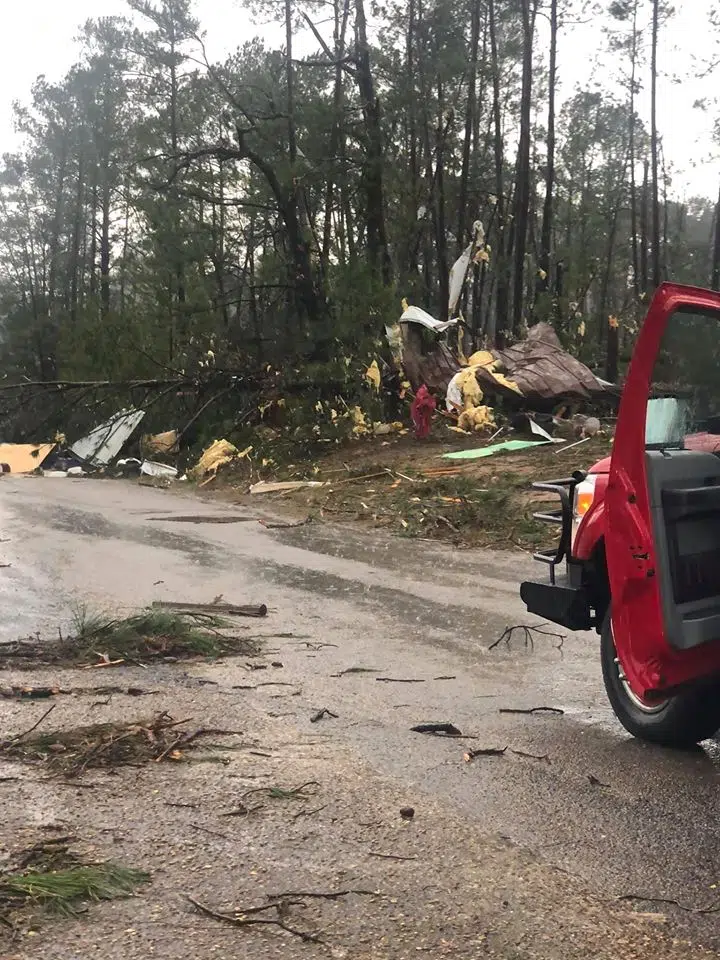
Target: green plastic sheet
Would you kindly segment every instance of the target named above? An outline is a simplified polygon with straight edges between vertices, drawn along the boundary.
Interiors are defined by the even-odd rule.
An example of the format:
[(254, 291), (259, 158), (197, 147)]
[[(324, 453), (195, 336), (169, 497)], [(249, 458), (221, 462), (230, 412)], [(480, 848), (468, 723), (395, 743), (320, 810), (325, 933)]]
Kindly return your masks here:
[(480, 448), (457, 451), (442, 455), (444, 459), (449, 459), (461, 460), (482, 458), (490, 456), (501, 451), (515, 451), (538, 446), (545, 445), (550, 441), (509, 440), (495, 444)]

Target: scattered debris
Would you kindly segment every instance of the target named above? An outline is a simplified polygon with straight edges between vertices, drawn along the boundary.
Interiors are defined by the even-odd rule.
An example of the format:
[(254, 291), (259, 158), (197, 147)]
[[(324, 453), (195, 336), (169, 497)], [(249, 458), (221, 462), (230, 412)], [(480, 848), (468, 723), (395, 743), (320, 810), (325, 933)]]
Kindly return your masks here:
[(462, 731), (451, 723), (423, 723), (412, 727), (410, 731), (419, 733), (437, 736), (456, 737), (463, 737)]
[(211, 735), (237, 735), (239, 731), (200, 728), (192, 732), (178, 732), (177, 727), (187, 724), (189, 720), (174, 721), (165, 711), (150, 719), (121, 723), (106, 723), (35, 734), (36, 726), (0, 744), (0, 756), (24, 762), (45, 764), (51, 771), (70, 778), (82, 775), (87, 769), (115, 767), (131, 764), (183, 760), (186, 751), (195, 745), (198, 739)]
[(172, 455), (178, 453), (180, 436), (177, 430), (173, 430), (153, 435), (145, 435), (141, 438), (140, 445), (140, 449), (144, 457), (151, 457), (158, 454), (165, 455)]
[(264, 618), (269, 610), (265, 604), (255, 605), (236, 605), (220, 601), (209, 603), (198, 603), (174, 601), (153, 601), (153, 608), (209, 614), (221, 614), (225, 616), (238, 616), (258, 618)]
[(338, 718), (338, 715), (332, 712), (328, 708), (323, 708), (313, 715), (310, 719), (310, 723), (315, 723), (325, 718)]
[(413, 820), (415, 813), (415, 808), (408, 806), (400, 808), (400, 813), (401, 819), (408, 820)]
[(465, 753), (463, 758), (465, 762), (470, 762), (480, 756), (503, 756), (509, 748), (506, 746), (502, 748), (494, 747), (484, 748), (480, 748), (469, 750)]
[(555, 451), (555, 455), (563, 454), (567, 451), (573, 449), (578, 446), (585, 443), (593, 437), (587, 436), (582, 439), (575, 442), (576, 443), (569, 444)]
[(83, 461), (95, 465), (106, 466), (116, 458), (144, 417), (146, 411), (133, 409), (120, 410), (115, 416), (93, 429), (89, 434), (77, 441), (71, 446), (70, 451)]
[(296, 481), (259, 481), (249, 487), (249, 494), (257, 494), (294, 491), (305, 487), (312, 488), (317, 488), (329, 485), (325, 481), (298, 480)]
[(140, 473), (147, 476), (159, 478), (175, 479), (178, 475), (178, 469), (171, 465), (155, 461), (145, 460), (140, 467)]
[(197, 464), (188, 472), (191, 478), (197, 480), (216, 476), (219, 469), (232, 461), (241, 459), (248, 456), (253, 449), (251, 445), (242, 451), (225, 439), (215, 441), (205, 449)]

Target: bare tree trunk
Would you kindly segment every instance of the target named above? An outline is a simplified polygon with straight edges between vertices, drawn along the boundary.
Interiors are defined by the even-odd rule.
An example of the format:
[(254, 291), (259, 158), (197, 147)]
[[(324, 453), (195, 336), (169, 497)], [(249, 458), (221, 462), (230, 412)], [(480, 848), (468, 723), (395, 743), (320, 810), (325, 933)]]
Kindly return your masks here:
[(100, 259), (100, 316), (103, 323), (108, 320), (110, 309), (110, 198), (109, 167), (109, 159), (106, 152), (107, 145), (103, 144), (103, 155), (101, 159), (102, 183), (101, 206)]
[(78, 155), (78, 162), (74, 212), (73, 217), (73, 229), (70, 262), (70, 298), (69, 311), (71, 324), (75, 325), (77, 320), (80, 259), (81, 252), (80, 248), (83, 231), (82, 222), (84, 218), (84, 206), (83, 199), (85, 186), (84, 181), (84, 156), (82, 145)]
[(657, 119), (657, 55), (659, 16), (659, 0), (653, 0), (651, 63), (651, 151), (652, 173), (652, 273), (653, 287), (657, 288), (661, 281), (660, 226), (659, 188), (658, 177), (658, 142)]
[(557, 12), (557, 0), (551, 0), (550, 15), (550, 51), (548, 101), (547, 150), (546, 182), (539, 256), (539, 272), (536, 292), (541, 293), (546, 292), (550, 285), (550, 266), (553, 220), (553, 194), (555, 174), (555, 106), (557, 59), (557, 35), (558, 31)]
[(599, 318), (600, 328), (607, 327), (607, 343), (605, 376), (610, 382), (615, 382), (618, 375), (618, 327), (616, 323), (610, 323), (608, 313), (609, 290), (619, 217), (623, 196), (623, 188), (627, 168), (625, 164), (615, 190), (615, 199), (610, 216), (610, 225), (606, 258), (602, 281), (600, 301)]
[(466, 244), (466, 232), (469, 219), (467, 213), (470, 164), (473, 130), (476, 123), (475, 118), (477, 110), (477, 65), (479, 44), (480, 22), (480, 0), (473, 0), (471, 23), (470, 64), (468, 74), (468, 88), (466, 106), (465, 124), (460, 181), (460, 189), (458, 207), (457, 236), (456, 241), (458, 254)]
[[(419, 179), (419, 170), (417, 152), (417, 119), (414, 101), (410, 106), (408, 111), (409, 115), (409, 152), (411, 183), (413, 202), (417, 204), (419, 193), (418, 189)], [(406, 57), (408, 76), (408, 83), (410, 90), (415, 91), (415, 75), (414, 54), (416, 19), (415, 0), (409, 0), (408, 13), (408, 26), (406, 42)], [(415, 265), (408, 262), (408, 271), (413, 270)]]
[(530, 159), (533, 51), (533, 34), (537, 0), (521, 0), (522, 9), (523, 64), (520, 115), (520, 131), (517, 155), (513, 215), (514, 251), (512, 328), (516, 337), (520, 333), (523, 315), (525, 255), (526, 251), (530, 194)]
[(123, 233), (123, 238), (119, 284), (119, 313), (121, 321), (125, 322), (126, 318), (127, 274), (127, 262), (129, 249), (130, 227), (130, 188), (129, 175), (126, 175), (124, 186), (124, 199), (125, 203)]
[(634, 0), (632, 30), (631, 61), (630, 92), (629, 140), (630, 166), (630, 194), (631, 238), (633, 279), (633, 289), (636, 302), (639, 297), (640, 290), (639, 271), (638, 243), (637, 199), (635, 164), (636, 164), (635, 147), (635, 94), (637, 59), (637, 22), (638, 0)]
[(288, 143), (289, 157), (291, 168), (291, 176), (295, 175), (295, 167), (297, 156), (297, 145), (295, 125), (294, 92), (294, 74), (292, 58), (293, 54), (292, 33), (292, 0), (285, 0), (286, 62), (286, 91), (288, 134)]
[[(344, 71), (340, 62), (344, 56), (346, 31), (349, 14), (349, 0), (343, 0), (342, 16), (340, 12), (340, 0), (335, 0), (334, 5), (335, 26), (334, 31), (336, 65), (333, 95), (333, 124), (330, 137), (329, 150), (330, 161), (334, 164), (342, 152), (341, 148), (344, 137), (342, 122), (342, 110), (344, 90)], [(328, 269), (332, 236), (332, 229), (335, 187), (334, 177), (332, 171), (328, 174), (325, 193), (325, 210), (321, 261), (325, 274)]]
[(97, 292), (97, 276), (96, 272), (97, 260), (97, 221), (98, 199), (97, 169), (93, 176), (91, 199), (90, 221), (89, 225), (90, 233), (89, 268), (89, 293), (91, 298), (94, 298)]
[(488, 0), (488, 9), (493, 97), (492, 109), (494, 132), (494, 152), (495, 188), (497, 219), (497, 242), (495, 252), (496, 296), (496, 316), (494, 333), (498, 346), (504, 346), (509, 319), (508, 312), (508, 284), (506, 250), (506, 213), (504, 175), (504, 150), (501, 109), (500, 78), (500, 69), (498, 53), (497, 28), (495, 13), (495, 0)]
[(647, 293), (649, 281), (648, 270), (648, 216), (649, 194), (649, 165), (646, 159), (644, 163), (643, 183), (641, 195), (640, 226), (641, 239), (640, 258), (640, 277), (641, 289), (643, 293)]
[(366, 220), (368, 251), (372, 265), (380, 270), (383, 282), (388, 286), (391, 281), (392, 268), (385, 225), (383, 177), (383, 143), (380, 102), (375, 92), (375, 86), (372, 73), (364, 4), (364, 0), (355, 0), (356, 62), (356, 73), (366, 130), (366, 157), (362, 173), (366, 198)]
[(445, 122), (445, 107), (444, 92), (441, 80), (438, 78), (437, 86), (438, 92), (438, 114), (436, 132), (436, 172), (435, 176), (436, 186), (435, 194), (436, 198), (436, 243), (440, 300), (440, 320), (448, 319), (449, 299), (449, 271), (445, 214), (445, 192), (444, 183), (445, 145), (450, 121)]

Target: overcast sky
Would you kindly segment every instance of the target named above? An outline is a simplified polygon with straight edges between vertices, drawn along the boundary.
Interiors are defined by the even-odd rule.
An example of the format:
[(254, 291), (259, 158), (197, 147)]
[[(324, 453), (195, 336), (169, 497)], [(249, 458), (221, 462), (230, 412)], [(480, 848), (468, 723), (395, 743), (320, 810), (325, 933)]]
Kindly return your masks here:
[[(695, 100), (714, 97), (720, 74), (700, 80), (698, 62), (713, 56), (718, 44), (707, 26), (707, 12), (716, 0), (679, 0), (677, 14), (662, 37), (659, 54), (660, 68), (668, 74), (661, 80), (659, 102), (659, 125), (664, 137), (665, 154), (674, 171), (674, 192), (678, 195), (699, 194), (715, 199), (720, 181), (720, 155), (712, 140), (714, 108), (706, 113), (693, 108)], [(127, 13), (124, 0), (7, 0), (3, 16), (3, 41), (0, 62), (0, 152), (16, 148), (17, 140), (12, 127), (12, 103), (14, 99), (26, 100), (34, 78), (43, 72), (50, 80), (59, 79), (75, 60), (77, 50), (74, 40), (80, 26), (89, 18)], [(615, 64), (603, 53), (602, 23), (598, 20), (568, 28), (561, 40), (558, 65), (562, 99), (571, 95), (576, 85), (599, 81), (611, 88), (617, 81)], [(208, 56), (213, 59), (222, 57), (261, 30), (253, 25), (236, 0), (196, 0), (196, 14), (207, 34)], [(647, 116), (648, 104), (644, 95), (639, 108)], [(267, 37), (272, 33), (267, 27), (261, 31)], [(674, 83), (670, 75), (681, 80)]]

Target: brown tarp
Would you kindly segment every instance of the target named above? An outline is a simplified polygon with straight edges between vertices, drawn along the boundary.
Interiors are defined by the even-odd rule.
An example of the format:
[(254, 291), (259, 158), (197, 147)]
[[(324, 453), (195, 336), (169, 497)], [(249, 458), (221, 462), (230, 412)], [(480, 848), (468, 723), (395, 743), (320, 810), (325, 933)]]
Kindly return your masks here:
[[(492, 354), (501, 364), (500, 369), (507, 379), (516, 383), (528, 405), (545, 405), (563, 398), (587, 400), (605, 392), (605, 388), (585, 365), (564, 351), (553, 328), (548, 323), (540, 323), (530, 328), (527, 338), (504, 350), (492, 350)], [(424, 382), (433, 393), (444, 393), (452, 376), (460, 370), (461, 366), (446, 344), (440, 341), (423, 353), (421, 336), (415, 323), (401, 323), (403, 338), (403, 364), (405, 372), (415, 390)], [(504, 396), (518, 403), (521, 399), (515, 391), (495, 380), (492, 371), (479, 368), (476, 375), (483, 391), (489, 399), (493, 396)]]
[(502, 363), (506, 376), (517, 384), (526, 399), (530, 401), (557, 399), (561, 397), (587, 399), (604, 392), (604, 387), (584, 364), (564, 351), (553, 328), (548, 323), (540, 323), (530, 328), (526, 339), (502, 351), (492, 351)]

